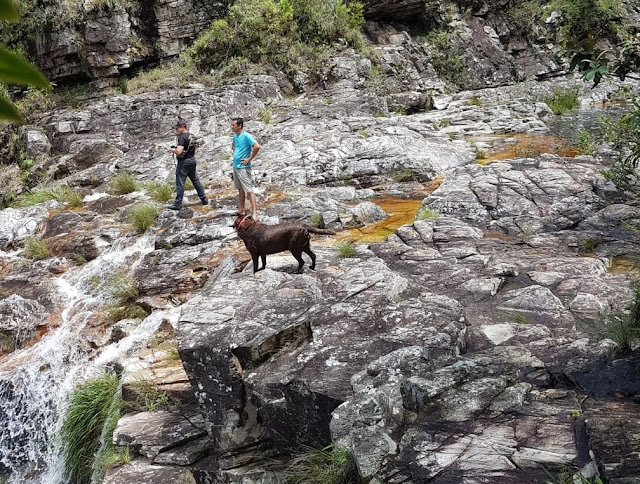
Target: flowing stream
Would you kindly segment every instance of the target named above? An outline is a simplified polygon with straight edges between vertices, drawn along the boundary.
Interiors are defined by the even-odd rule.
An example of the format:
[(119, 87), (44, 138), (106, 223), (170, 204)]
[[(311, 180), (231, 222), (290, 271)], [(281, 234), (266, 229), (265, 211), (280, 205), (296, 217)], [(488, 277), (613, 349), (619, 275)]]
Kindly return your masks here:
[(111, 249), (92, 261), (80, 267), (71, 269), (61, 276), (53, 279), (58, 295), (64, 302), (59, 326), (51, 330), (33, 346), (13, 352), (0, 366), (0, 473), (8, 476), (7, 484), (64, 484), (63, 471), (64, 465), (60, 456), (60, 445), (56, 438), (60, 429), (69, 398), (75, 386), (84, 379), (99, 375), (137, 343), (146, 342), (166, 317), (172, 318), (176, 311), (157, 311), (150, 315), (123, 339), (100, 350), (91, 349), (82, 333), (95, 315), (102, 311), (111, 298), (108, 281), (116, 272), (133, 269), (154, 247), (153, 235), (144, 235), (134, 240), (120, 239)]

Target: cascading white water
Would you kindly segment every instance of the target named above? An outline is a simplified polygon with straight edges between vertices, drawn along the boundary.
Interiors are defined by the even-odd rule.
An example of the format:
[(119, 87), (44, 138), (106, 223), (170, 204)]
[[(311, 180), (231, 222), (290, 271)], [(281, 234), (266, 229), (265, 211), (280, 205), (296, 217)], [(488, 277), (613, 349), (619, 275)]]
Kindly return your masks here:
[(133, 269), (154, 246), (153, 235), (143, 235), (126, 247), (126, 238), (96, 259), (78, 268), (71, 269), (61, 277), (54, 279), (59, 293), (65, 302), (60, 325), (52, 330), (33, 346), (13, 352), (10, 358), (0, 365), (0, 467), (10, 471), (9, 484), (62, 484), (64, 480), (59, 445), (55, 438), (59, 431), (70, 394), (75, 386), (86, 378), (100, 374), (108, 364), (116, 361), (137, 343), (144, 341), (155, 332), (164, 319), (173, 320), (177, 314), (176, 310), (154, 312), (124, 339), (100, 350), (92, 349), (81, 335), (91, 317), (103, 309), (110, 297), (107, 281), (118, 271)]

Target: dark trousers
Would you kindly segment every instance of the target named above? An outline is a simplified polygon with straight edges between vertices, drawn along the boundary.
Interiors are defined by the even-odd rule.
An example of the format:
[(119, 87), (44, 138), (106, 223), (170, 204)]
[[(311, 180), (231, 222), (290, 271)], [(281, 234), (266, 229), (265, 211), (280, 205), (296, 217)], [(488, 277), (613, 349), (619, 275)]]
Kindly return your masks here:
[(195, 158), (189, 158), (178, 161), (176, 169), (176, 190), (177, 192), (175, 202), (178, 206), (182, 204), (184, 194), (186, 178), (188, 177), (192, 182), (201, 201), (205, 202), (206, 198), (203, 186), (200, 181), (196, 173), (196, 162)]

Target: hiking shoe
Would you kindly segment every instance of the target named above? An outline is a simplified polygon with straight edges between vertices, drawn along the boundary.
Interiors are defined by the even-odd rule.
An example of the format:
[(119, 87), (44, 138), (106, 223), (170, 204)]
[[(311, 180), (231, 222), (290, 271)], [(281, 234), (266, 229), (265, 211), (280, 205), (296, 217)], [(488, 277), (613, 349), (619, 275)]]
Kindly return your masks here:
[(206, 198), (201, 200), (201, 205), (205, 206), (208, 205), (209, 205), (209, 200)]
[(167, 209), (179, 211), (181, 209), (181, 205), (175, 204), (175, 203), (166, 207)]

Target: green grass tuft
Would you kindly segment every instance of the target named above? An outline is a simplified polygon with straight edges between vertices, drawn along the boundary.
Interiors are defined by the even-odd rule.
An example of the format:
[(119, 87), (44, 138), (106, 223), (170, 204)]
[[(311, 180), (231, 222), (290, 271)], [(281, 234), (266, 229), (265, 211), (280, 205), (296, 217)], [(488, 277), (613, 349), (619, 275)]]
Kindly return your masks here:
[(546, 97), (544, 101), (556, 115), (560, 115), (575, 109), (579, 106), (579, 93), (580, 91), (578, 86), (569, 89), (555, 88), (551, 96)]
[(526, 325), (527, 324), (531, 324), (531, 322), (528, 317), (528, 316), (518, 311), (513, 311), (509, 313), (509, 314), (513, 322)]
[(391, 177), (393, 181), (398, 182), (406, 182), (413, 181), (416, 177), (415, 173), (411, 170), (401, 170), (403, 171), (398, 171), (391, 174)]
[(156, 223), (158, 216), (158, 208), (148, 204), (141, 204), (143, 205), (138, 205), (132, 208), (130, 214), (130, 221), (141, 234)]
[(354, 256), (358, 253), (352, 243), (348, 242), (342, 242), (337, 245), (339, 251), (340, 257), (345, 258), (349, 258)]
[(306, 447), (303, 452), (296, 454), (289, 462), (285, 473), (289, 484), (354, 484), (360, 482), (360, 480), (352, 454), (347, 448), (332, 444), (321, 449)]
[(52, 188), (42, 187), (37, 188), (19, 197), (13, 205), (17, 207), (24, 207), (31, 206), (51, 200), (55, 200), (59, 202), (68, 204), (74, 207), (78, 207), (82, 205), (83, 198), (81, 194), (67, 186), (61, 186)]
[(51, 256), (51, 252), (46, 244), (43, 240), (36, 237), (29, 237), (24, 244), (24, 252), (23, 252), (25, 256), (36, 260), (40, 260), (45, 259)]
[(115, 428), (119, 415), (121, 406), (117, 404), (118, 378), (114, 375), (106, 374), (101, 377), (81, 383), (73, 393), (60, 433), (63, 450), (66, 477), (72, 482), (87, 482), (91, 480), (94, 457), (100, 446), (100, 439), (106, 422)]
[(148, 185), (148, 189), (153, 199), (163, 203), (167, 202), (173, 198), (174, 190), (174, 186), (169, 183), (151, 183)]
[(438, 218), (439, 214), (435, 211), (432, 208), (423, 206), (418, 211), (415, 217), (415, 220), (422, 220), (430, 218)]
[(138, 185), (133, 177), (130, 173), (122, 171), (118, 173), (112, 178), (111, 183), (111, 190), (113, 194), (119, 195), (123, 195), (128, 194), (134, 192), (138, 190)]
[(141, 380), (131, 384), (131, 389), (136, 396), (135, 401), (130, 403), (133, 410), (148, 411), (155, 411), (168, 406), (169, 402), (168, 396), (166, 392), (159, 390), (154, 382), (147, 380)]
[(633, 286), (633, 292), (631, 300), (625, 306), (622, 310), (610, 315), (605, 319), (604, 332), (604, 336), (614, 341), (617, 346), (616, 352), (624, 354), (630, 352), (634, 347), (636, 342), (640, 336), (640, 282), (636, 281)]
[(311, 217), (311, 225), (312, 225), (317, 228), (323, 229), (325, 228), (325, 224), (323, 216), (323, 214), (319, 212), (315, 212)]

